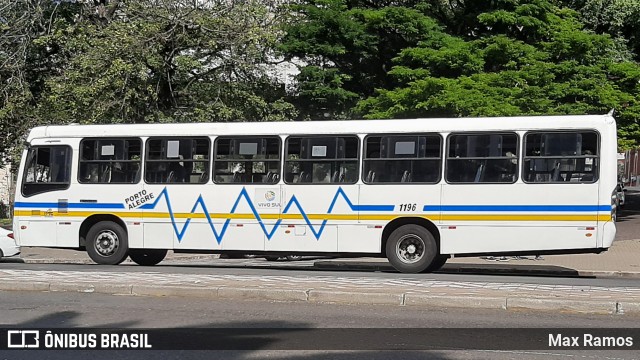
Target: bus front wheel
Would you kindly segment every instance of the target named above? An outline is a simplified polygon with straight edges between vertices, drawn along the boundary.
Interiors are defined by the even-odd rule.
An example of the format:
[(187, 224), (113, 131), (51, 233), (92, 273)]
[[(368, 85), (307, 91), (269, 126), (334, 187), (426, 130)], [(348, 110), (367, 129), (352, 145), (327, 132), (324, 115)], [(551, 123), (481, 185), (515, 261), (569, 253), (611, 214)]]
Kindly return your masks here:
[(437, 255), (434, 259), (432, 263), (426, 268), (424, 272), (431, 272), (439, 270), (444, 266), (448, 259), (448, 257), (444, 255)]
[(86, 238), (86, 249), (89, 256), (92, 260), (99, 264), (106, 265), (116, 265), (125, 260), (128, 255), (128, 239), (126, 231), (119, 225), (110, 221), (101, 221), (92, 226), (89, 231)]
[(387, 257), (392, 266), (397, 270), (404, 273), (418, 273), (428, 271), (430, 267), (435, 260), (438, 253), (438, 248), (434, 237), (428, 230), (421, 226), (413, 224), (408, 224), (400, 227), (393, 231), (389, 237), (386, 244), (386, 251)]
[(166, 256), (168, 250), (162, 249), (133, 249), (129, 251), (129, 258), (137, 264), (143, 266), (152, 266), (156, 265), (162, 261)]

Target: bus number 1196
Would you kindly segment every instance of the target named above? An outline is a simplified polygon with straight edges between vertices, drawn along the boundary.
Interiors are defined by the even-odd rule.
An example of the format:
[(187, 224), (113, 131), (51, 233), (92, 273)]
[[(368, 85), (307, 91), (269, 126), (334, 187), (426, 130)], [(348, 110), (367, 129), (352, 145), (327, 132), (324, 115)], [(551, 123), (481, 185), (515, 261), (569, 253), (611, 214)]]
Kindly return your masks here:
[(416, 205), (415, 203), (413, 204), (400, 204), (399, 207), (399, 211), (415, 211), (416, 209)]

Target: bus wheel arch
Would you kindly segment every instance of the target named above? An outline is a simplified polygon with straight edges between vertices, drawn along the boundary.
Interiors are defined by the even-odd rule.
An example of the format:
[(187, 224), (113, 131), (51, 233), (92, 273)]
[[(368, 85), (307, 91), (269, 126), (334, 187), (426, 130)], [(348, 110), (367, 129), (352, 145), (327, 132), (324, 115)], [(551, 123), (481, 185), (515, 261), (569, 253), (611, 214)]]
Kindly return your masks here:
[(81, 226), (81, 230), (80, 237), (89, 256), (92, 260), (99, 264), (110, 265), (116, 265), (125, 260), (129, 253), (128, 242), (128, 234), (124, 222), (120, 219), (112, 215), (96, 215), (87, 219)]
[(88, 233), (92, 226), (102, 221), (110, 221), (120, 225), (127, 233), (127, 229), (126, 225), (122, 219), (114, 215), (108, 214), (97, 214), (90, 216), (84, 220), (80, 227), (79, 234), (79, 242), (80, 248), (85, 248), (86, 244), (86, 238)]
[(429, 220), (422, 218), (400, 218), (392, 221), (383, 229), (381, 252), (398, 271), (412, 273), (433, 271), (439, 269), (446, 261), (446, 256), (440, 254), (440, 235), (436, 226)]

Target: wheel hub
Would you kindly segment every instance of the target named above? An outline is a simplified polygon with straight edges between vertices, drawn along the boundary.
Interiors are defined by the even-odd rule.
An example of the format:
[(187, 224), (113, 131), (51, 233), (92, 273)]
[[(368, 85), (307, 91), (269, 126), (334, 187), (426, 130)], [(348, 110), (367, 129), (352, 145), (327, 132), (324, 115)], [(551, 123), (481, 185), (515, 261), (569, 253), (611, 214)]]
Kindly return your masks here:
[(95, 243), (95, 247), (98, 253), (102, 256), (108, 256), (113, 255), (116, 251), (119, 245), (119, 240), (117, 234), (110, 230), (105, 230), (97, 235)]
[(409, 234), (402, 237), (398, 242), (396, 248), (396, 253), (401, 261), (408, 264), (415, 263), (419, 261), (423, 258), (425, 251), (425, 246), (424, 241), (417, 235), (413, 234)]
[(407, 252), (410, 254), (415, 254), (416, 250), (416, 246), (412, 244), (412, 245), (407, 246)]

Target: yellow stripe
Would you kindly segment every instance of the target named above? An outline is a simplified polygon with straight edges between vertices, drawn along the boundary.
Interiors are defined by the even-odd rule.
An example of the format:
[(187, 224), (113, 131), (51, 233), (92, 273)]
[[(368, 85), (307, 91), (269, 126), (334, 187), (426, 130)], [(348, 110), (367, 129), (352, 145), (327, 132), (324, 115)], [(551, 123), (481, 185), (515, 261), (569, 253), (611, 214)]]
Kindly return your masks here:
[(441, 215), (441, 221), (609, 221), (612, 217), (608, 214), (604, 215)]
[[(307, 214), (307, 218), (310, 220), (358, 220), (358, 214)], [(285, 220), (302, 220), (305, 218), (300, 214), (281, 214), (281, 218)]]
[[(253, 213), (241, 214), (233, 214), (215, 213), (211, 213), (213, 214), (209, 214), (211, 218), (222, 219), (255, 219), (255, 217)], [(275, 213), (277, 214), (259, 214), (262, 219), (272, 220), (276, 220), (279, 218), (279, 214)]]
[[(610, 214), (588, 215), (535, 215), (518, 214), (514, 215), (496, 214), (490, 214), (472, 215), (468, 214), (444, 215), (395, 214), (379, 215), (335, 214), (308, 214), (307, 218), (311, 220), (327, 220), (346, 221), (350, 220), (373, 221), (389, 221), (403, 217), (420, 217), (434, 221), (440, 220), (445, 222), (458, 221), (580, 221), (600, 221), (604, 222), (612, 220)], [(13, 215), (21, 217), (39, 218), (54, 217), (75, 217), (84, 218), (94, 215), (112, 215), (124, 218), (170, 218), (170, 213), (150, 212), (105, 212), (73, 211), (62, 213), (56, 211), (49, 213), (40, 210), (39, 215), (33, 214), (31, 210), (16, 210)], [(253, 213), (237, 214), (212, 213), (208, 215), (213, 219), (230, 219), (255, 220)], [(259, 214), (263, 220), (276, 220), (280, 218), (284, 220), (304, 220), (303, 216), (299, 214)], [(207, 216), (202, 213), (176, 213), (173, 218), (180, 219), (203, 219)]]
[(94, 215), (112, 215), (124, 218), (142, 218), (143, 214), (142, 212), (93, 212), (77, 211), (61, 212), (55, 211), (48, 213), (45, 211), (40, 211), (40, 215), (32, 215), (31, 211), (17, 210), (14, 212), (14, 216), (39, 218), (52, 216), (57, 217), (81, 217), (85, 218)]

